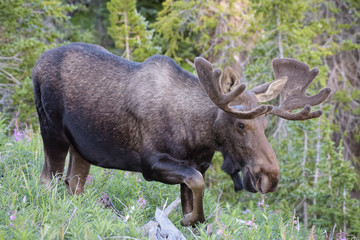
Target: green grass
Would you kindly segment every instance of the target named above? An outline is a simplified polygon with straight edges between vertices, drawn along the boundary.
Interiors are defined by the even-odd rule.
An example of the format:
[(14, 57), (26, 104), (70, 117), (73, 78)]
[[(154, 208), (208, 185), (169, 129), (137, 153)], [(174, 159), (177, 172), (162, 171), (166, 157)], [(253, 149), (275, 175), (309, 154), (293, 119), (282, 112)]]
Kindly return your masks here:
[[(130, 173), (116, 170), (112, 171), (92, 166), (90, 173), (90, 179), (87, 183), (85, 193), (80, 196), (69, 196), (63, 182), (55, 179), (52, 184), (53, 188), (50, 192), (40, 184), (39, 177), (43, 162), (42, 142), (39, 133), (33, 133), (30, 129), (20, 133), (17, 142), (14, 136), (5, 137), (3, 128), (0, 135), (0, 239), (95, 239), (124, 238), (146, 239), (138, 229), (154, 217), (156, 207), (162, 208), (165, 204), (169, 204), (179, 196), (179, 186), (145, 181), (140, 174)], [(207, 218), (206, 223), (198, 225), (197, 229), (182, 227), (179, 222), (182, 216), (180, 207), (171, 213), (169, 218), (187, 239), (325, 239), (326, 235), (321, 227), (315, 227), (311, 230), (305, 230), (293, 213), (286, 213), (276, 210), (273, 206), (258, 208), (257, 203), (252, 201), (244, 203), (240, 202), (233, 204), (224, 201), (219, 203), (218, 199), (223, 189), (207, 189), (205, 191), (204, 204), (205, 214)], [(119, 217), (110, 209), (105, 209), (99, 200), (104, 193), (108, 195), (117, 209), (122, 212), (123, 217)], [(145, 199), (146, 203), (139, 206), (139, 198)]]

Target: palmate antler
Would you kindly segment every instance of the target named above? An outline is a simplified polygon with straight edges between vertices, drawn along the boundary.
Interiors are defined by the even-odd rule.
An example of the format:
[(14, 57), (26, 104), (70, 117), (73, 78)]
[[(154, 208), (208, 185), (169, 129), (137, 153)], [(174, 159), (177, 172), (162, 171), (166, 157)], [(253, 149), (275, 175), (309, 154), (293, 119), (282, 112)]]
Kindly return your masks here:
[(221, 89), (220, 82), (221, 70), (216, 68), (213, 72), (213, 67), (208, 61), (201, 57), (197, 57), (194, 61), (195, 67), (200, 81), (204, 89), (210, 98), (218, 107), (224, 111), (234, 115), (238, 118), (243, 119), (252, 119), (264, 114), (268, 113), (272, 111), (273, 107), (268, 105), (261, 105), (249, 111), (243, 111), (235, 106), (228, 106), (232, 101), (244, 92), (246, 88), (246, 84), (241, 84), (236, 88), (232, 91), (226, 94), (223, 94)]
[[(284, 58), (273, 60), (273, 69), (276, 80), (258, 86), (251, 90), (257, 97), (259, 102), (266, 102), (274, 98), (280, 93), (280, 106), (261, 105), (249, 111), (242, 111), (240, 106), (230, 106), (229, 104), (243, 93), (246, 88), (245, 84), (240, 84), (233, 90), (226, 94), (223, 93), (220, 84), (221, 69), (217, 69), (213, 70), (211, 63), (203, 58), (199, 57), (194, 60), (196, 70), (200, 81), (204, 89), (212, 101), (221, 109), (241, 119), (252, 119), (264, 114), (270, 113), (288, 120), (305, 120), (318, 117), (322, 114), (322, 110), (311, 112), (311, 107), (319, 104), (325, 100), (331, 92), (330, 88), (324, 88), (313, 96), (306, 96), (305, 91), (318, 74), (319, 70), (315, 68), (310, 71), (308, 65), (297, 60)], [(291, 113), (292, 110), (303, 108), (302, 110), (296, 113)], [(229, 75), (226, 68), (224, 76)]]
[[(318, 93), (313, 96), (306, 96), (305, 92), (311, 82), (315, 79), (319, 72), (320, 71), (316, 68), (309, 70), (309, 65), (294, 59), (281, 58), (283, 59), (276, 59), (272, 62), (275, 79), (279, 79), (285, 76), (289, 78), (280, 93), (280, 105), (272, 109), (270, 113), (289, 120), (305, 120), (318, 117), (322, 115), (322, 110), (311, 112), (311, 107), (319, 104), (324, 101), (331, 93), (331, 88), (323, 88)], [(304, 108), (300, 112), (292, 113), (290, 111), (300, 108)]]

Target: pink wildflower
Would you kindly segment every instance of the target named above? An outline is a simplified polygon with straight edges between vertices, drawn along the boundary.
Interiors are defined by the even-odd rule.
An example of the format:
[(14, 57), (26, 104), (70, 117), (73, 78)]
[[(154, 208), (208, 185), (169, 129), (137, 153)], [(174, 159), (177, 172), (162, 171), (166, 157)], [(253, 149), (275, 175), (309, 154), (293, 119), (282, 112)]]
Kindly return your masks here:
[(24, 136), (24, 134), (16, 128), (15, 127), (14, 132), (15, 141), (20, 141)]
[(252, 229), (250, 228), (257, 229), (257, 226), (255, 222), (250, 220), (246, 223), (247, 225), (248, 227), (249, 225), (249, 230), (250, 230)]
[(140, 197), (137, 202), (139, 207), (142, 208), (145, 206), (146, 202), (146, 200)]

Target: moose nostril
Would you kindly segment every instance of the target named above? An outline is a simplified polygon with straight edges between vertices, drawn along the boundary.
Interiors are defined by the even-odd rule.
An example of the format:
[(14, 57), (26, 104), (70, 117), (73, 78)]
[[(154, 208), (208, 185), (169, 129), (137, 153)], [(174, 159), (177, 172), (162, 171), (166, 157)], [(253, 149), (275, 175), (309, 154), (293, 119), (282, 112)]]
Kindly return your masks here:
[(264, 175), (261, 177), (261, 181), (258, 181), (261, 183), (261, 187), (257, 189), (261, 190), (262, 193), (275, 192), (277, 190), (278, 186), (278, 178), (276, 177), (270, 177), (266, 175)]

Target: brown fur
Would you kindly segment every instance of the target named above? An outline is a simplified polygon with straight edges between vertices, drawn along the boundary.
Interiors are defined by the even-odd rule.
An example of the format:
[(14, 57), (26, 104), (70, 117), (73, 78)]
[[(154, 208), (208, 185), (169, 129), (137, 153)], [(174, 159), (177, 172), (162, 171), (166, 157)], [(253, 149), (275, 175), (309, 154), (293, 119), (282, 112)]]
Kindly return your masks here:
[[(232, 99), (231, 106), (226, 103), (217, 103), (207, 82), (214, 76), (220, 77), (221, 71), (213, 73), (211, 65), (205, 60), (196, 60), (195, 65), (200, 79), (183, 70), (172, 60), (164, 56), (154, 56), (142, 63), (131, 62), (114, 55), (99, 46), (80, 43), (74, 43), (47, 51), (41, 55), (33, 69), (33, 78), (35, 100), (39, 118), (45, 153), (45, 162), (40, 178), (48, 187), (53, 176), (62, 174), (66, 155), (70, 149), (70, 162), (65, 182), (71, 194), (83, 193), (85, 183), (91, 164), (107, 168), (141, 172), (146, 180), (154, 180), (169, 184), (180, 184), (183, 214), (182, 224), (188, 226), (205, 220), (203, 209), (204, 177), (215, 151), (221, 151), (225, 159), (222, 168), (233, 178), (235, 190), (260, 191), (264, 193), (276, 191), (280, 172), (275, 154), (267, 140), (264, 132), (267, 122), (263, 114), (272, 110), (271, 106), (259, 106), (254, 92), (244, 91), (245, 87), (237, 81), (237, 74), (227, 69), (221, 82), (222, 86), (217, 83), (213, 86), (220, 92), (225, 89)], [(244, 183), (238, 174), (243, 171)], [(240, 108), (250, 112), (244, 114)], [(265, 91), (271, 84), (261, 89)], [(218, 107), (226, 105), (225, 110)], [(239, 119), (240, 115), (247, 119)]]

